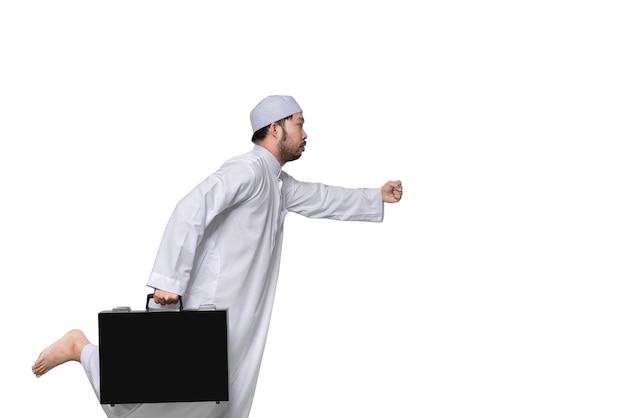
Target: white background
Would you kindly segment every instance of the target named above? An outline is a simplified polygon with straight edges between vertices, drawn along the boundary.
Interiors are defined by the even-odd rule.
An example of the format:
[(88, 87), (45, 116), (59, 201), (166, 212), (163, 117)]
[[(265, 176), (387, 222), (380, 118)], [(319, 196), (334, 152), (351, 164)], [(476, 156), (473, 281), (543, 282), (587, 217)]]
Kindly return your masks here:
[(304, 108), (309, 144), (303, 158), (284, 167), (294, 178), (352, 187), (377, 187), (391, 179), (403, 179), (405, 193), (402, 203), (387, 206), (383, 224), (332, 222), (288, 216), (281, 273), (271, 329), (251, 417), (626, 417), (625, 216), (626, 17), (618, 1), (450, 1), (416, 2), (388, 1), (242, 2), (140, 1), (4, 1), (0, 7), (0, 139), (2, 316), (2, 409), (17, 417), (97, 417), (103, 415), (79, 363), (69, 363), (36, 380), (29, 369), (41, 350), (72, 328), (80, 328), (97, 343), (97, 312), (121, 305), (142, 308), (149, 289), (145, 286), (165, 224), (176, 202), (229, 157), (251, 149), (248, 112), (264, 95), (292, 94)]

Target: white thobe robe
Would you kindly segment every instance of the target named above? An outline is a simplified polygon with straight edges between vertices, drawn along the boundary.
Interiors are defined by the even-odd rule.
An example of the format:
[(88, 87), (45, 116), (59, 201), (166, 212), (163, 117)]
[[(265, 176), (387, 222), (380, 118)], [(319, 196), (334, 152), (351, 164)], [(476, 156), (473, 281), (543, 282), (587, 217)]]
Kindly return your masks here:
[[(172, 411), (171, 416), (178, 416), (175, 411), (184, 412), (186, 417), (214, 417), (245, 418), (249, 416), (269, 327), (280, 263), (285, 214), (290, 211), (309, 217), (342, 220), (379, 222), (383, 220), (383, 204), (380, 189), (372, 188), (350, 189), (316, 183), (299, 182), (284, 172), (275, 157), (263, 147), (256, 145), (252, 151), (226, 161), (219, 169), (198, 185), (178, 203), (166, 227), (147, 286), (182, 295), (185, 308), (196, 308), (202, 304), (213, 304), (219, 309), (228, 309), (229, 327), (228, 343), (230, 388), (229, 401), (220, 403), (165, 404), (143, 404), (133, 410), (132, 416), (137, 417), (150, 414), (161, 417), (168, 416), (165, 411)], [(168, 366), (175, 367), (176, 359), (164, 358), (162, 365), (166, 371)]]

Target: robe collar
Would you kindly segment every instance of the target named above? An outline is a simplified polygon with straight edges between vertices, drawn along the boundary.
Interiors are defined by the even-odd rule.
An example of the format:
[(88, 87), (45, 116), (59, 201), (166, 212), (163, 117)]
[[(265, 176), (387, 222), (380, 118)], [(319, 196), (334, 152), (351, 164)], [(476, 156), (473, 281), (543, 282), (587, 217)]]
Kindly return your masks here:
[(255, 144), (253, 151), (257, 153), (262, 157), (270, 171), (270, 172), (274, 174), (277, 179), (280, 175), (281, 171), (281, 167), (277, 159), (273, 155), (272, 153), (265, 148), (259, 145)]

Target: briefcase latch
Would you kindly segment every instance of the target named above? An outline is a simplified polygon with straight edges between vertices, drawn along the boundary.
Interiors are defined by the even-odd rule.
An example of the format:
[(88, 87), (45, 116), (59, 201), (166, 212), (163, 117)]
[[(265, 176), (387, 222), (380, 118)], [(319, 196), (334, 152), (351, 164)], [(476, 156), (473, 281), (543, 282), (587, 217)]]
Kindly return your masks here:
[(131, 310), (131, 308), (127, 306), (119, 306), (114, 308), (113, 307), (113, 312), (130, 312)]
[(216, 309), (216, 308), (215, 304), (202, 304), (199, 306), (199, 310), (202, 311), (215, 311)]

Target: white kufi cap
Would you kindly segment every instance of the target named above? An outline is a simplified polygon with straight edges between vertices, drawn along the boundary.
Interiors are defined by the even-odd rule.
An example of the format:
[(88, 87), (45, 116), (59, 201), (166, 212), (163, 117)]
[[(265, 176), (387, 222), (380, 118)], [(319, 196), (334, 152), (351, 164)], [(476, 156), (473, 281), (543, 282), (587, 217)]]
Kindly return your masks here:
[(257, 104), (250, 114), (250, 119), (252, 127), (253, 133), (264, 127), (269, 125), (272, 123), (297, 113), (302, 112), (302, 110), (296, 101), (290, 96), (273, 95), (265, 98)]

